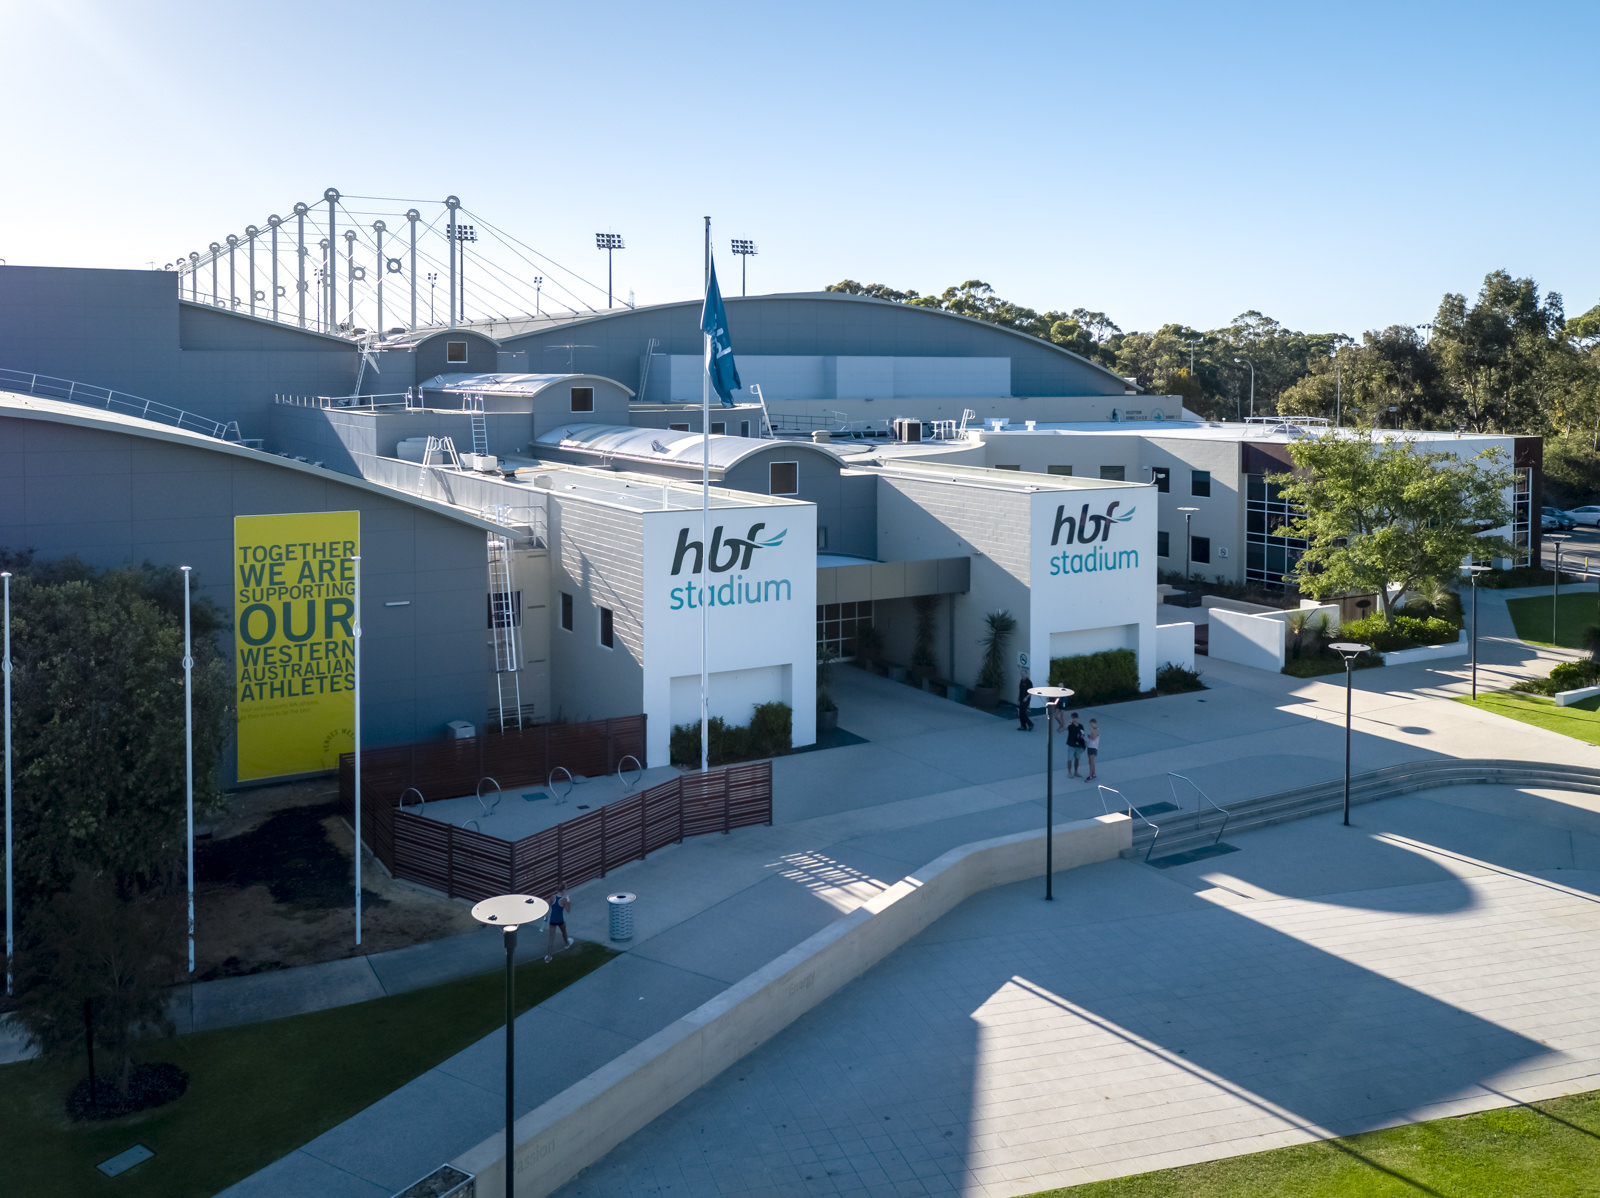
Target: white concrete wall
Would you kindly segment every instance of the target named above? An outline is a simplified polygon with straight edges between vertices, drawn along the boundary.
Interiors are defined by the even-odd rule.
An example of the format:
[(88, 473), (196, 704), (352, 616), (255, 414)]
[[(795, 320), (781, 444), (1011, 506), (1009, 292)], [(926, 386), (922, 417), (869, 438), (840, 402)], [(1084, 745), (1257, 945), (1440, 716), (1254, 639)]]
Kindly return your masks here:
[[(759, 1046), (967, 898), (982, 890), (1041, 875), (1044, 863), (1043, 830), (993, 839), (953, 849), (516, 1121), (515, 1184), (521, 1198), (544, 1198), (611, 1149)], [(1057, 825), (1052, 846), (1057, 871), (1112, 858), (1131, 845), (1131, 822), (1121, 814)], [(476, 1176), (479, 1193), (498, 1194), (505, 1188), (504, 1131), (488, 1138), (450, 1163)]]
[(1156, 634), (1156, 654), (1157, 670), (1169, 663), (1190, 670), (1194, 669), (1195, 655), (1194, 649), (1195, 625), (1191, 622), (1157, 625)]
[(1211, 609), (1208, 653), (1211, 657), (1265, 670), (1280, 672), (1284, 663), (1287, 627), (1283, 620), (1267, 615), (1238, 612), (1216, 607)]
[[(785, 411), (785, 402), (800, 400), (928, 398), (1011, 397), (1011, 358), (798, 355), (739, 355), (737, 360), (744, 388), (734, 393), (737, 400), (754, 400), (750, 386), (759, 385), (775, 414)], [(648, 401), (652, 402), (689, 402), (701, 399), (703, 359), (700, 355), (653, 355)], [(912, 414), (927, 419), (920, 411)]]

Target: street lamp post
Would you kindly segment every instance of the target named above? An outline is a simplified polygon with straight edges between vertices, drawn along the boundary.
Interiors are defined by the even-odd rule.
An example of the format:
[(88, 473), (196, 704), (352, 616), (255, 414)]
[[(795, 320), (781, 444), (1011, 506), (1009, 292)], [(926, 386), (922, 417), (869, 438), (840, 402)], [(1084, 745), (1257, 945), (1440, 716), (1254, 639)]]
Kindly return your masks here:
[(1469, 564), (1465, 569), (1471, 578), (1472, 586), (1471, 680), (1471, 698), (1476, 699), (1477, 680), (1478, 596), (1478, 576), (1488, 571), (1490, 567), (1473, 564)]
[(1349, 825), (1351, 761), (1351, 723), (1352, 707), (1351, 703), (1353, 662), (1358, 655), (1371, 649), (1369, 645), (1350, 642), (1335, 642), (1330, 647), (1341, 655), (1346, 665), (1347, 681), (1346, 738), (1344, 789), (1344, 807), (1343, 822), (1345, 826)]
[(1552, 577), (1552, 622), (1550, 639), (1552, 644), (1557, 643), (1557, 624), (1562, 545), (1569, 538), (1564, 534), (1553, 534), (1543, 539), (1555, 545), (1555, 562)]
[(613, 251), (624, 249), (625, 245), (621, 235), (610, 233), (596, 233), (596, 240), (597, 248), (607, 252), (608, 264), (608, 309), (612, 308), (612, 257)]
[(1184, 580), (1185, 578), (1185, 606), (1190, 606), (1189, 600), (1192, 577), (1192, 515), (1200, 509), (1193, 506), (1184, 506), (1177, 509), (1185, 515), (1185, 535), (1186, 547)]
[(514, 1198), (514, 1123), (515, 1119), (514, 1106), (514, 958), (518, 926), (535, 922), (548, 914), (549, 906), (544, 900), (526, 895), (508, 894), (485, 899), (471, 909), (472, 916), (480, 923), (502, 929), (505, 948), (505, 1012), (506, 1066), (505, 1091), (505, 1198)]
[(1054, 710), (1075, 693), (1071, 688), (1048, 685), (1029, 689), (1029, 695), (1046, 699), (1047, 786), (1046, 853), (1046, 901), (1053, 901), (1053, 766)]
[(1249, 415), (1252, 420), (1254, 416), (1253, 407), (1255, 372), (1253, 362), (1246, 358), (1240, 357), (1236, 357), (1233, 359), (1236, 364), (1242, 363), (1248, 365), (1250, 369), (1250, 384)]
[(11, 694), (12, 666), (10, 648), (11, 617), (10, 612), (10, 591), (11, 571), (0, 572), (0, 582), (3, 586), (3, 654), (0, 658), (0, 670), (3, 674), (4, 686), (4, 830), (6, 865), (5, 895), (6, 906), (6, 994), (13, 995), (14, 942), (12, 795)]

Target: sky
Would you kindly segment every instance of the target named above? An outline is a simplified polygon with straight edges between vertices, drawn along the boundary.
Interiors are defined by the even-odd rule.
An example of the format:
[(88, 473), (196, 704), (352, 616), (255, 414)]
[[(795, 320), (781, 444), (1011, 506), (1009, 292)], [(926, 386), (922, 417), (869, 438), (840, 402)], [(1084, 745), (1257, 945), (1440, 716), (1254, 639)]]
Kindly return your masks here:
[[(461, 199), (466, 208), (604, 289), (605, 262), (593, 234), (622, 233), (614, 287), (644, 304), (699, 296), (704, 215), (710, 215), (723, 290), (738, 294), (729, 237), (754, 239), (750, 293), (815, 290), (846, 277), (929, 293), (974, 278), (1027, 307), (1102, 310), (1126, 331), (1175, 322), (1211, 329), (1252, 308), (1304, 331), (1349, 333), (1430, 320), (1445, 291), (1472, 294), (1497, 267), (1562, 293), (1570, 315), (1600, 303), (1600, 252), (1591, 219), (1600, 179), (1595, 127), (1600, 6), (1592, 3), (1014, 3), (1003, 5), (816, 0), (808, 5), (500, 2), (223, 5), (175, 0), (0, 0), (0, 43), (11, 47), (0, 88), (0, 258), (8, 263), (146, 269), (337, 188), (347, 195)], [(588, 304), (605, 296), (567, 280)]]

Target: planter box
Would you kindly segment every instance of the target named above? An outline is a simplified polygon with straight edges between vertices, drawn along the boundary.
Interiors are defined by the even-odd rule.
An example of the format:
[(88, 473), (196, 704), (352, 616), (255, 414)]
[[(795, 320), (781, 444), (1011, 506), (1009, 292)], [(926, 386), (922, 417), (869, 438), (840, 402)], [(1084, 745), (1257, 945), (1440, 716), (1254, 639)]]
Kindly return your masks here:
[(1554, 697), (1556, 705), (1565, 707), (1600, 694), (1600, 686), (1591, 686), (1557, 693)]
[(949, 683), (946, 688), (946, 697), (953, 701), (960, 703), (965, 703), (968, 697), (967, 688), (961, 684)]
[(888, 676), (892, 682), (902, 682), (906, 681), (908, 672), (906, 667), (896, 665), (888, 666)]
[(1458, 635), (1458, 641), (1454, 643), (1421, 647), (1412, 649), (1387, 652), (1379, 654), (1386, 666), (1451, 658), (1468, 655), (1470, 647), (1464, 633)]

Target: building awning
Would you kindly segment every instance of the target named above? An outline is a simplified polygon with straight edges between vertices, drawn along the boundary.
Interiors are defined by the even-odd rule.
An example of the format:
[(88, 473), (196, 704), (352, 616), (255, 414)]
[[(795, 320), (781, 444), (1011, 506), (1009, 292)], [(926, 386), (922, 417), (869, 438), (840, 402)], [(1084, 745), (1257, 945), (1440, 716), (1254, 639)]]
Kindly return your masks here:
[(819, 554), (817, 573), (817, 604), (884, 600), (929, 595), (964, 593), (970, 589), (970, 557), (964, 556), (947, 558), (886, 562), (844, 559), (839, 555)]

